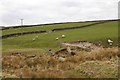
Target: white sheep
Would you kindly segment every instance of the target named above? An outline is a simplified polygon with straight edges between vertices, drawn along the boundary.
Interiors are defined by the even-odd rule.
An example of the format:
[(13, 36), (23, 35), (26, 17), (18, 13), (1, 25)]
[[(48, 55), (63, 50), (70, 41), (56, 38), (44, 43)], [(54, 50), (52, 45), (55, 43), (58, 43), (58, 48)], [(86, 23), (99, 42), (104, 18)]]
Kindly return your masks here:
[(38, 39), (38, 36), (36, 36), (31, 40), (36, 41), (34, 40)]
[(58, 38), (57, 36), (56, 40), (60, 39)]
[(62, 35), (62, 38), (65, 38), (65, 35)]
[(111, 39), (108, 39), (108, 42), (111, 47), (113, 42)]
[(109, 39), (108, 38), (108, 43), (113, 43), (113, 41)]
[(35, 38), (31, 39), (34, 41), (37, 39)]
[(38, 38), (38, 36), (35, 37)]

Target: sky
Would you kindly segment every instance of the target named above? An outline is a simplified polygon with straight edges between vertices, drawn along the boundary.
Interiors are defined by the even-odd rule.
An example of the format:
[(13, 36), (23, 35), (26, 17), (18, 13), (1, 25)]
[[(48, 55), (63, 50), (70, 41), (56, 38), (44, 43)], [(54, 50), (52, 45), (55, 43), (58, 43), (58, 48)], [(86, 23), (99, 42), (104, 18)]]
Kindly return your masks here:
[(10, 26), (21, 25), (20, 20), (20, 19), (24, 19), (24, 25), (39, 24), (51, 23), (68, 22), (86, 21), (96, 20), (109, 19), (117, 19), (118, 17), (118, 1), (120, 0), (0, 0), (0, 26)]

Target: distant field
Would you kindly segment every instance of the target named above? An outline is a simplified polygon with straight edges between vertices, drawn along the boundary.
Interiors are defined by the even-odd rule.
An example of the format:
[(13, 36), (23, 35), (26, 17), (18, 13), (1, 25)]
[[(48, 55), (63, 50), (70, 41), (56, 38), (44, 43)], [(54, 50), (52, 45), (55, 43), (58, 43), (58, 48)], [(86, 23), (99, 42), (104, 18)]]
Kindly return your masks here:
[(2, 35), (10, 34), (14, 33), (25, 32), (32, 31), (45, 30), (51, 30), (55, 28), (65, 28), (69, 27), (80, 26), (94, 23), (96, 22), (77, 22), (71, 23), (73, 22), (69, 23), (59, 24), (51, 25), (37, 26), (28, 27), (18, 28), (13, 28), (5, 30), (3, 30)]
[[(102, 41), (104, 46), (107, 42), (107, 38), (109, 38), (113, 39), (115, 43), (113, 44), (116, 45), (118, 40), (117, 41), (118, 33), (118, 21), (112, 21), (110, 22), (109, 22), (93, 26), (89, 27), (81, 28), (79, 29), (69, 30), (54, 32), (46, 34), (45, 33), (41, 34), (33, 34), (27, 35), (16, 37), (12, 37), (5, 39), (1, 40), (3, 41), (3, 51), (6, 51), (18, 49), (40, 49), (44, 52), (49, 49), (54, 49), (54, 50), (59, 48), (60, 47), (60, 43), (69, 41), (82, 40), (97, 42), (98, 41)], [(59, 27), (68, 27), (80, 25), (89, 24), (90, 22), (86, 23), (79, 23), (65, 24), (61, 24), (48, 26), (42, 27), (38, 26), (40, 27), (33, 27), (20, 29), (14, 30), (16, 29), (11, 29), (5, 30), (3, 31), (3, 35), (6, 34), (14, 33), (24, 31), (42, 30), (48, 30), (52, 28)], [(36, 41), (32, 41), (32, 40), (35, 36), (39, 36), (39, 37)], [(63, 34), (66, 35), (66, 38), (61, 38), (62, 33)], [(59, 37), (59, 40), (55, 40), (56, 37)]]

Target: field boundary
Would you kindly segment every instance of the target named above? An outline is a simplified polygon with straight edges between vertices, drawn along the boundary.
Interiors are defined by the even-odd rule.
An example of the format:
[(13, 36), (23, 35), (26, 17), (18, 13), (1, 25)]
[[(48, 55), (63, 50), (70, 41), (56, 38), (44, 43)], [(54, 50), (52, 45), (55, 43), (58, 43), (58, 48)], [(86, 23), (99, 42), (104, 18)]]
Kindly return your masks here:
[[(4, 27), (5, 26), (1, 27), (1, 30), (7, 30), (7, 29), (11, 29), (11, 28), (35, 27), (35, 26), (56, 25), (58, 24), (78, 23), (78, 22), (61, 22), (62, 23), (36, 24), (36, 25), (22, 25), (22, 26), (20, 25), (20, 26), (9, 26), (9, 27)], [(84, 22), (118, 21), (118, 19), (114, 19), (114, 20), (96, 20), (96, 21), (84, 21), (84, 22), (81, 22), (81, 23), (84, 23)], [(80, 22), (79, 23), (80, 23)]]
[(108, 22), (110, 21), (101, 21), (99, 22), (98, 22), (86, 25), (80, 26), (71, 27), (65, 28), (56, 28), (51, 31), (58, 31), (65, 30), (74, 29), (87, 27), (96, 25)]
[[(107, 23), (105, 22), (110, 22), (110, 20), (109, 20), (105, 21), (102, 21), (90, 24), (81, 26), (78, 26), (66, 28), (57, 28), (50, 30), (48, 30), (52, 32), (59, 31), (68, 30), (81, 28), (93, 26), (100, 24)], [(17, 36), (15, 37), (20, 36), (30, 34), (44, 33), (49, 32), (45, 30), (43, 31), (35, 31), (27, 32), (17, 33), (9, 34), (1, 36), (0, 35), (0, 40), (1, 38), (4, 39), (9, 37), (13, 37)], [(111, 20), (112, 21), (117, 21), (115, 20)]]

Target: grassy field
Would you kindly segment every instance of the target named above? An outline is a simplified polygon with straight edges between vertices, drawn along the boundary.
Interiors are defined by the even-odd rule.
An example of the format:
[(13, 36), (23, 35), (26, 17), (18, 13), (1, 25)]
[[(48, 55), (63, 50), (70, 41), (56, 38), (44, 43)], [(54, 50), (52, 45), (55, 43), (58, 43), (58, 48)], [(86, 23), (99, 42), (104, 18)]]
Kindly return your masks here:
[[(77, 29), (71, 30), (61, 31), (49, 33), (45, 34), (47, 33), (41, 34), (35, 34), (27, 35), (16, 37), (12, 37), (5, 39), (1, 40), (3, 41), (3, 51), (14, 49), (25, 49), (29, 48), (42, 49), (46, 49), (44, 50), (52, 48), (56, 49), (60, 47), (60, 45), (62, 42), (82, 40), (93, 41), (93, 42), (102, 41), (105, 46), (107, 42), (107, 38), (109, 38), (113, 39), (115, 43), (113, 44), (115, 45), (117, 44), (118, 30), (118, 22), (116, 21), (111, 21), (113, 22), (109, 22), (93, 26), (84, 28)], [(39, 38), (34, 41), (31, 40), (36, 36), (39, 36)], [(61, 38), (62, 33), (63, 34), (66, 35), (66, 38)], [(59, 40), (55, 40), (56, 37), (59, 37)]]
[(5, 30), (2, 32), (2, 35), (5, 35), (15, 33), (23, 32), (34, 31), (43, 30), (47, 30), (47, 31), (51, 30), (55, 28), (64, 28), (69, 27), (80, 26), (94, 23), (96, 22), (77, 22), (71, 23), (73, 22), (69, 23), (59, 24), (51, 25), (37, 26), (29, 27), (17, 28), (13, 28)]

